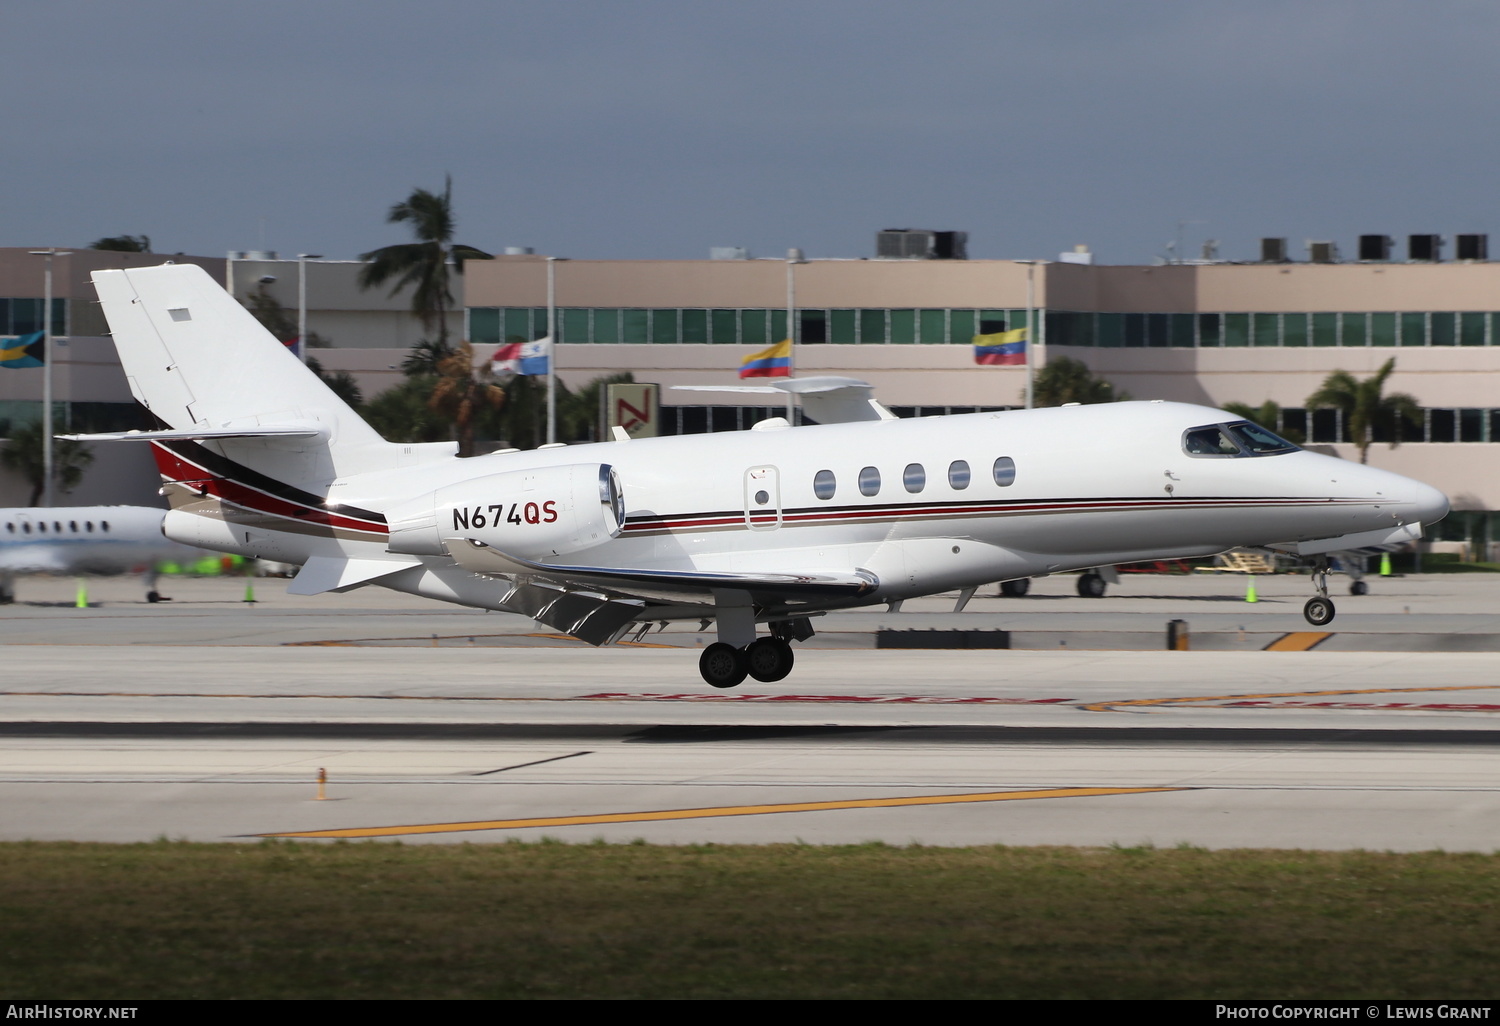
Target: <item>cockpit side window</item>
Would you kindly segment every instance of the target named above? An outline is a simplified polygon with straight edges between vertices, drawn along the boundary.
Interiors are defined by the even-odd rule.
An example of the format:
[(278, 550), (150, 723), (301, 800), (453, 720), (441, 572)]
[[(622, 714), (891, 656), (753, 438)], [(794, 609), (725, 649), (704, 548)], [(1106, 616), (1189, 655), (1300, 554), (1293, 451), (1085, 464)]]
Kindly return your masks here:
[(1216, 424), (1188, 430), (1184, 435), (1183, 446), (1186, 453), (1193, 456), (1240, 456), (1240, 448), (1225, 430)]
[(1224, 426), (1248, 452), (1255, 455), (1269, 455), (1286, 452), (1297, 451), (1299, 447), (1256, 424), (1242, 421)]
[(1299, 447), (1261, 427), (1246, 421), (1209, 425), (1190, 429), (1183, 434), (1183, 448), (1188, 455), (1198, 457), (1257, 457), (1299, 451)]

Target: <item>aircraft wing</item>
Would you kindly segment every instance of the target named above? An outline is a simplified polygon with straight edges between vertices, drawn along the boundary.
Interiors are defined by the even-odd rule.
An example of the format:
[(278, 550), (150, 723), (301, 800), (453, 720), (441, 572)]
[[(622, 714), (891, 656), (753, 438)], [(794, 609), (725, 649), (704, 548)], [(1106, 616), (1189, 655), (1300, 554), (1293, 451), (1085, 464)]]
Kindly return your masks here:
[(718, 590), (746, 591), (758, 600), (775, 602), (861, 596), (877, 588), (879, 580), (871, 571), (759, 572), (623, 568), (538, 563), (505, 553), (490, 546), (471, 541), (466, 544), (450, 544), (450, 553), (463, 568), (479, 573), (543, 578), (570, 587), (596, 589), (630, 597), (660, 602), (702, 601)]
[(770, 384), (750, 385), (673, 386), (673, 390), (760, 394), (797, 394), (805, 414), (820, 424), (846, 423), (895, 419), (894, 415), (873, 398), (873, 386), (859, 379), (831, 376), (780, 379)]

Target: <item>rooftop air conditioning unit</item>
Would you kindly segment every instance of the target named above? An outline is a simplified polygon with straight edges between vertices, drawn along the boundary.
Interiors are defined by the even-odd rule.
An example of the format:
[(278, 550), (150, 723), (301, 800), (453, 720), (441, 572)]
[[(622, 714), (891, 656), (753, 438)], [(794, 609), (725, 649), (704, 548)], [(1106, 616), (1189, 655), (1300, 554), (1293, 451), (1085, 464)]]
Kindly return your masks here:
[(1283, 263), (1288, 262), (1287, 251), (1287, 240), (1283, 238), (1262, 238), (1260, 242), (1261, 262), (1270, 263)]
[(1364, 261), (1389, 261), (1393, 240), (1387, 235), (1360, 235), (1359, 240), (1359, 260)]
[(1408, 239), (1408, 259), (1412, 261), (1432, 262), (1441, 261), (1441, 249), (1443, 242), (1441, 236), (1433, 234), (1423, 234), (1421, 235), (1410, 235)]
[(1455, 258), (1459, 260), (1482, 261), (1488, 261), (1488, 234), (1465, 234), (1456, 236), (1456, 251)]
[(1306, 243), (1310, 262), (1328, 264), (1338, 262), (1338, 248), (1336, 243), (1331, 241), (1310, 241)]
[(956, 231), (938, 231), (919, 229), (886, 229), (877, 233), (876, 257), (883, 259), (967, 259), (967, 233)]

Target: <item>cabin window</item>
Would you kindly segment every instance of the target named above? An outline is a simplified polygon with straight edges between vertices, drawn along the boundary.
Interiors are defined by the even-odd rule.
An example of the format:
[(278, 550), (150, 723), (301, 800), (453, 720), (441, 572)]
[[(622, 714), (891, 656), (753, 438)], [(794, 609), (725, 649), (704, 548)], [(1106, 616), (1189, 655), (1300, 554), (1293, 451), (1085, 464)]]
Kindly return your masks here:
[(7, 523), (6, 526), (7, 532), (12, 534), (16, 531), (13, 523)]
[(38, 528), (40, 533), (46, 533), (47, 526), (45, 521), (38, 521)]
[(69, 523), (70, 533), (78, 533), (78, 526), (76, 521), (70, 521)]
[(106, 533), (110, 530), (109, 525), (107, 521), (101, 521), (100, 524), (102, 531)]
[(993, 466), (993, 478), (997, 486), (1006, 487), (1014, 483), (1016, 470), (1014, 460), (1006, 455), (996, 459)]
[(92, 521), (85, 521), (86, 533), (92, 533), (94, 529), (94, 525)]
[(858, 484), (861, 494), (865, 496), (874, 496), (879, 493), (881, 482), (880, 473), (876, 467), (865, 467), (859, 472)]
[(60, 522), (53, 522), (54, 533), (62, 533), (62, 528)]
[(814, 491), (816, 498), (824, 500), (830, 499), (834, 496), (836, 489), (836, 479), (834, 473), (830, 470), (821, 470), (815, 475), (814, 484)]
[(27, 534), (31, 534), (31, 528), (29, 523), (23, 523), (22, 526), (23, 533)]
[(964, 490), (969, 486), (971, 477), (970, 468), (966, 461), (956, 460), (949, 465), (948, 472), (948, 481), (951, 488), (955, 490)]
[(913, 463), (906, 466), (903, 473), (903, 485), (908, 492), (913, 494), (921, 492), (925, 486), (925, 468), (920, 464)]

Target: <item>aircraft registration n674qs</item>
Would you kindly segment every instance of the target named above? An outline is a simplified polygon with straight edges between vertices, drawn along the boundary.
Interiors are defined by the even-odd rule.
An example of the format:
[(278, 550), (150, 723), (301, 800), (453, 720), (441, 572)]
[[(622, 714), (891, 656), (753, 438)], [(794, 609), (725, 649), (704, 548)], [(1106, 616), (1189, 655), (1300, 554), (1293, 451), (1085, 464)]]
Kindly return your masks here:
[[(793, 664), (791, 641), (808, 639), (815, 614), (1002, 581), (1152, 558), (1203, 556), (1239, 546), (1284, 546), (1306, 554), (1412, 540), (1449, 509), (1441, 492), (1405, 477), (1303, 450), (1220, 410), (1176, 403), (1140, 402), (898, 420), (871, 404), (868, 421), (794, 427), (777, 417), (744, 432), (570, 445), (457, 459), (453, 443), (386, 443), (196, 265), (96, 271), (93, 278), (133, 392), (167, 429), (87, 438), (150, 441), (170, 500), (164, 534), (189, 545), (302, 565), (290, 591), (309, 595), (370, 584), (476, 607), (517, 612), (598, 646), (672, 619), (714, 620), (718, 639), (699, 660), (704, 680), (717, 687), (785, 678)], [(1331, 620), (1333, 607), (1324, 590), (1308, 604), (1310, 619)]]

